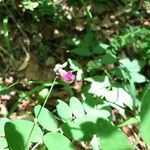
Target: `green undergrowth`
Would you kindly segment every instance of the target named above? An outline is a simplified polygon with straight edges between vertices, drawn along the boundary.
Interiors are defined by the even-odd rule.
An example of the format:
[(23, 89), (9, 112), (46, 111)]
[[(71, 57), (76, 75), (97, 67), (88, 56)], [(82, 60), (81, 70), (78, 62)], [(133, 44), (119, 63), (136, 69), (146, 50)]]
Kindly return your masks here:
[[(33, 1), (29, 0), (15, 1), (7, 0), (0, 2), (0, 17), (1, 21), (0, 26), (2, 36), (0, 38), (0, 66), (9, 66), (25, 53), (29, 53), (36, 54), (41, 64), (50, 56), (56, 57), (57, 64), (67, 62), (69, 65), (62, 71), (68, 73), (65, 69), (70, 70), (75, 77), (74, 83), (66, 82), (62, 75), (56, 71), (56, 78), (52, 81), (45, 82), (18, 78), (10, 86), (5, 80), (6, 76), (2, 76), (1, 74), (11, 75), (7, 69), (1, 71), (0, 90), (0, 101), (3, 101), (4, 96), (15, 93), (16, 97), (15, 101), (9, 107), (5, 106), (8, 111), (0, 117), (0, 150), (29, 150), (33, 150), (37, 149), (42, 150), (75, 150), (79, 145), (84, 149), (88, 148), (95, 150), (122, 150), (139, 149), (139, 144), (143, 141), (145, 150), (150, 148), (150, 134), (149, 130), (150, 122), (149, 115), (150, 117), (150, 86), (149, 82), (150, 52), (150, 33), (148, 15), (149, 17), (149, 1), (138, 1), (111, 0), (107, 1), (101, 0), (96, 0), (92, 1), (82, 0), (53, 1), (45, 0)], [(20, 112), (19, 107), (27, 99), (31, 105), (29, 110), (24, 112), (25, 116), (33, 116), (29, 119), (19, 119)], [(129, 130), (130, 126), (139, 130), (133, 131), (134, 142), (127, 137), (131, 136), (124, 132), (125, 127)], [(25, 60), (26, 65), (23, 70), (27, 67), (29, 62)], [(67, 92), (61, 97), (61, 91)], [(15, 76), (20, 72), (16, 69)], [(82, 143), (87, 143), (84, 147)], [(12, 119), (15, 114), (17, 116)]]

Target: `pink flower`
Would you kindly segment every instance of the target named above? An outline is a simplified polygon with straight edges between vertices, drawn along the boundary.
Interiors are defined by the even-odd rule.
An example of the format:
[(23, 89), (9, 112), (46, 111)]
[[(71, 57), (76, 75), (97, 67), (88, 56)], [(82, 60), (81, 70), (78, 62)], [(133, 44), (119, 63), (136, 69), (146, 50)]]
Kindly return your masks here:
[(54, 69), (54, 71), (56, 74), (57, 75), (65, 82), (68, 83), (72, 83), (75, 79), (75, 75), (70, 71), (66, 71), (62, 68), (65, 68), (67, 66), (67, 62), (65, 62), (65, 63), (61, 65), (62, 64), (57, 64)]

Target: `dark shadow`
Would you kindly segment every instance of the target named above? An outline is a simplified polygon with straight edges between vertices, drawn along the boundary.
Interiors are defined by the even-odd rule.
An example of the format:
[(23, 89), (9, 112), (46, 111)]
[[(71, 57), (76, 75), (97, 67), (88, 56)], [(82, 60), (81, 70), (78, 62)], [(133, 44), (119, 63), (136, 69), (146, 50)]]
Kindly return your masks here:
[[(105, 145), (106, 148), (107, 145), (111, 145), (112, 147), (112, 149), (117, 148), (119, 148), (121, 150), (131, 150), (130, 146), (129, 145), (128, 139), (124, 133), (121, 132), (123, 131), (118, 130), (118, 128), (110, 123), (110, 122), (102, 118), (100, 118), (97, 120), (96, 127), (96, 132), (98, 136), (100, 139), (101, 146)], [(115, 142), (117, 143), (114, 143)]]
[(90, 141), (92, 138), (94, 133), (95, 135), (96, 131), (96, 128), (95, 123), (92, 122), (87, 120), (88, 121), (86, 121), (83, 123), (71, 123), (73, 124), (65, 123), (63, 124), (62, 129), (64, 133), (64, 135), (68, 137), (70, 139), (72, 139), (78, 141)]
[[(64, 133), (64, 135), (68, 137), (69, 139), (73, 139), (79, 141), (90, 141), (93, 137), (94, 134), (96, 134), (96, 122), (99, 118), (101, 116), (98, 116), (90, 115), (90, 111), (93, 109), (96, 109), (97, 113), (98, 112), (102, 110), (105, 110), (109, 112), (111, 112), (111, 107), (105, 104), (103, 100), (102, 101), (98, 98), (94, 98), (92, 95), (88, 94), (87, 97), (84, 102), (89, 108), (85, 109), (85, 110), (89, 116), (89, 118), (87, 114), (85, 117), (81, 118), (77, 118), (73, 121), (71, 122), (65, 123), (62, 125), (62, 129)], [(107, 118), (111, 120), (112, 115), (111, 117), (111, 115)], [(102, 108), (97, 108), (98, 105), (102, 106), (100, 107)], [(94, 117), (96, 119), (93, 119)], [(89, 113), (88, 111), (89, 109)], [(91, 118), (92, 116), (93, 118)]]
[(66, 135), (69, 139), (73, 139), (73, 136), (71, 130), (72, 127), (71, 126), (70, 127), (68, 123), (64, 123), (62, 126), (62, 130), (63, 130), (65, 137)]
[[(78, 123), (71, 123), (73, 124), (68, 123), (64, 123), (63, 127), (62, 128), (63, 131), (65, 136), (72, 140), (72, 139), (76, 141), (88, 141), (92, 140), (94, 134), (96, 134), (100, 139), (101, 144), (105, 146), (108, 144), (112, 146), (114, 150), (114, 146), (115, 147), (117, 148), (120, 147), (120, 150), (131, 150), (130, 146), (129, 145), (128, 140), (124, 133), (120, 132), (117, 127), (112, 125), (110, 122), (102, 118), (98, 118), (96, 122), (93, 122), (89, 120), (84, 120), (86, 121), (76, 124)], [(114, 139), (117, 143), (117, 145), (114, 145)], [(78, 135), (78, 136), (75, 135), (79, 134)]]
[[(104, 100), (99, 98), (100, 97), (95, 98), (97, 97), (93, 97), (93, 95), (89, 94), (86, 96), (86, 98), (84, 102), (89, 108), (90, 106), (90, 109), (95, 109), (98, 111), (99, 110), (105, 110), (109, 112), (110, 112), (110, 116), (107, 118), (110, 120), (112, 120), (112, 112), (111, 114), (112, 110), (110, 104), (106, 103), (105, 102)], [(97, 108), (98, 105), (102, 107), (101, 108)], [(90, 112), (91, 110), (88, 111)]]
[(8, 146), (10, 150), (27, 150), (25, 144), (25, 142), (22, 136), (17, 130), (14, 124), (10, 122), (7, 122), (5, 125), (5, 133), (6, 139), (8, 143)]
[(89, 141), (91, 140), (93, 136), (96, 132), (96, 128), (95, 123), (91, 122), (92, 121), (88, 121), (84, 123), (83, 123), (80, 125), (81, 129), (81, 130), (83, 133), (84, 134), (83, 139)]

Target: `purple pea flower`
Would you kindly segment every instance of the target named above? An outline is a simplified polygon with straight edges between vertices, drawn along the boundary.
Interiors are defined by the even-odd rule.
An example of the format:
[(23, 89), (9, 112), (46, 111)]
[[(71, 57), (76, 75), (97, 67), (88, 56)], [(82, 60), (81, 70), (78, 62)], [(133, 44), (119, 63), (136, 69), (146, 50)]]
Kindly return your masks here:
[(67, 62), (65, 62), (65, 63), (61, 65), (62, 64), (57, 64), (54, 69), (54, 71), (56, 74), (56, 75), (60, 77), (60, 79), (67, 83), (72, 83), (75, 79), (75, 75), (70, 71), (66, 71), (62, 68), (65, 68), (67, 66)]

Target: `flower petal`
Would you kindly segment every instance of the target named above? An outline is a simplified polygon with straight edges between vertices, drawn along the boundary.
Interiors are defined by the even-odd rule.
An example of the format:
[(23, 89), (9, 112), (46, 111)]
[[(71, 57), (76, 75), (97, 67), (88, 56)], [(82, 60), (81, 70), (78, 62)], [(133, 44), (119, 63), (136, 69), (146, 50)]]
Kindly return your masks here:
[(65, 66), (66, 68), (67, 63), (68, 62), (65, 63), (61, 65), (62, 64), (57, 64), (54, 69), (54, 71), (56, 74), (57, 75), (65, 82), (68, 83), (72, 83), (75, 79), (75, 75), (70, 71), (68, 71), (68, 72), (63, 69)]

